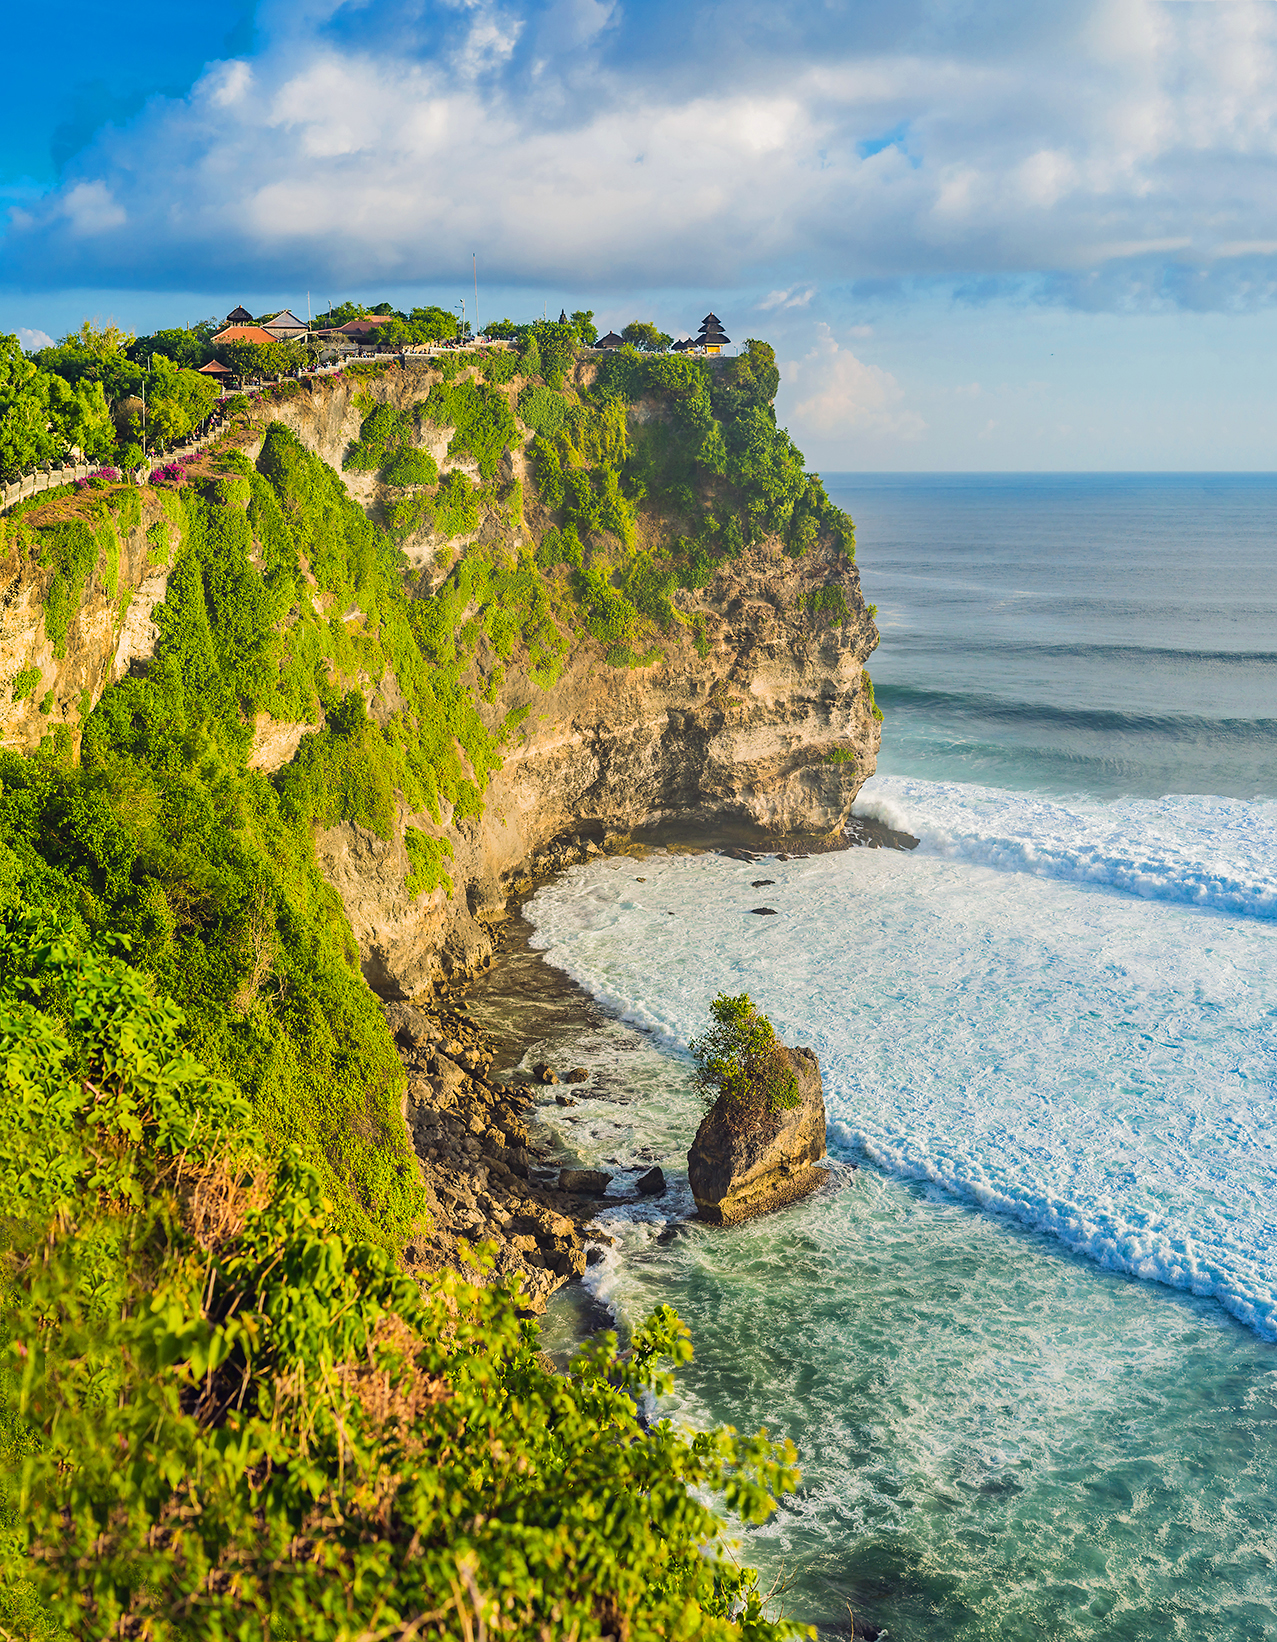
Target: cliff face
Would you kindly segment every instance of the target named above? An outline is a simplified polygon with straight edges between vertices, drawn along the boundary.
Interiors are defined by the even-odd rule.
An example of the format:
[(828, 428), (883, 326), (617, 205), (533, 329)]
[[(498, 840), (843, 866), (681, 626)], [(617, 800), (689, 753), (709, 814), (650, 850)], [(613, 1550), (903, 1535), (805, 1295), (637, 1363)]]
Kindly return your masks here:
[[(409, 997), (431, 978), (434, 967), (474, 969), (491, 950), (490, 920), (500, 914), (513, 882), (529, 870), (580, 857), (589, 846), (674, 820), (709, 831), (722, 826), (756, 829), (760, 836), (827, 835), (844, 825), (860, 787), (874, 770), (880, 735), (862, 670), (878, 637), (860, 599), (857, 573), (827, 550), (793, 561), (772, 544), (746, 552), (683, 608), (704, 616), (709, 652), (702, 658), (689, 636), (657, 667), (619, 669), (605, 665), (599, 646), (585, 645), (552, 688), (538, 695), (523, 737), (510, 748), (488, 789), (484, 815), (452, 828), (457, 892), (414, 905), (402, 888), (407, 866), (401, 842), (384, 842), (354, 823), (343, 823), (318, 839), (323, 870), (342, 895), (371, 985), (387, 997)], [(858, 617), (837, 627), (814, 622), (806, 607), (808, 594), (836, 579)], [(516, 703), (501, 699), (497, 716)]]
[[(66, 726), (74, 746), (81, 723), (106, 688), (125, 675), (133, 661), (152, 655), (157, 634), (151, 619), (154, 607), (165, 598), (171, 537), (177, 535), (157, 496), (132, 493), (132, 506), (113, 513), (104, 503), (91, 523), (58, 501), (39, 511), (63, 538), (73, 529), (83, 535), (93, 561), (76, 581), (75, 565), (59, 562), (74, 557), (76, 543), (69, 541), (41, 554), (25, 552), (20, 522), (0, 539), (0, 746), (29, 753), (56, 727)], [(58, 608), (58, 580), (66, 586), (68, 606), (64, 632), (49, 610)]]
[[(720, 562), (697, 591), (673, 590), (671, 619), (644, 665), (622, 664), (582, 619), (555, 614), (572, 632), (561, 670), (543, 689), (521, 642), (499, 667), (479, 640), (469, 682), (488, 730), (516, 721), (487, 785), (480, 814), (459, 819), (447, 803), (438, 818), (410, 813), (403, 800), (390, 838), (350, 820), (317, 831), (318, 864), (346, 907), (367, 982), (385, 999), (424, 993), (439, 975), (482, 966), (511, 887), (531, 872), (566, 863), (636, 830), (675, 821), (706, 830), (730, 826), (775, 839), (835, 832), (846, 820), (859, 787), (873, 773), (880, 736), (864, 664), (878, 640), (854, 567), (838, 539), (825, 531), (793, 557), (770, 535)], [(52, 569), (10, 550), (0, 594), (8, 693), (23, 666), (39, 667), (39, 686), (1, 708), (4, 744), (28, 751), (57, 722), (72, 731), (105, 687), (147, 662), (156, 641), (151, 611), (165, 593), (174, 500), (144, 492), (113, 567), (100, 560), (87, 579), (60, 660), (46, 629)], [(475, 461), (463, 450), (448, 459), (481, 498), (476, 529), (443, 535), (429, 518), (402, 537), (401, 548), (428, 596), (474, 547), (511, 558), (534, 551), (556, 518), (537, 493), (530, 447), (509, 449), (485, 491)], [(420, 404), (431, 383), (416, 370), (399, 370), (373, 382), (325, 381), (266, 413), (337, 470), (371, 405), (384, 404), (406, 415)], [(404, 826), (452, 845), (452, 888), (410, 893)], [(290, 762), (313, 723), (259, 717), (249, 765), (270, 772)], [(655, 549), (687, 527), (685, 518), (649, 504), (639, 514), (638, 550)], [(347, 490), (379, 522), (393, 494), (373, 474), (347, 473)], [(363, 682), (371, 717), (387, 725), (401, 702), (390, 674)], [(672, 417), (668, 404), (647, 399), (628, 407), (628, 432), (637, 440)], [(422, 421), (416, 443), (443, 464), (453, 430)], [(263, 445), (261, 425), (240, 435), (238, 448), (254, 459)], [(565, 588), (572, 574), (561, 565), (544, 573)], [(587, 389), (593, 366), (578, 367), (577, 389)], [(357, 622), (361, 613), (333, 610), (324, 615)], [(505, 388), (512, 406), (521, 383)]]

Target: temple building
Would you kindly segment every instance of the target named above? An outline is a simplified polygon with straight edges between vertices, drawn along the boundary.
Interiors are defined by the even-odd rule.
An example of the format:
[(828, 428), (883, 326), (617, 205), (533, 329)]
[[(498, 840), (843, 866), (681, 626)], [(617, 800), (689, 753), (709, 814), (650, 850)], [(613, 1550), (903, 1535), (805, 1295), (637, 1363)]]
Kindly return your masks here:
[(268, 331), (255, 324), (232, 323), (228, 325), (221, 331), (211, 338), (211, 344), (216, 345), (237, 341), (244, 341), (259, 345), (267, 344), (275, 340)]
[(726, 335), (718, 318), (711, 311), (702, 322), (700, 331), (693, 346), (708, 355), (718, 355), (730, 340)]
[(229, 326), (253, 323), (253, 315), (241, 305), (236, 307), (226, 318), (225, 325)]
[(287, 309), (265, 321), (263, 327), (275, 339), (281, 341), (299, 340), (308, 333), (309, 326), (297, 318), (291, 311)]
[(596, 349), (609, 350), (623, 346), (623, 338), (614, 331), (609, 331), (606, 335), (599, 338), (594, 345)]

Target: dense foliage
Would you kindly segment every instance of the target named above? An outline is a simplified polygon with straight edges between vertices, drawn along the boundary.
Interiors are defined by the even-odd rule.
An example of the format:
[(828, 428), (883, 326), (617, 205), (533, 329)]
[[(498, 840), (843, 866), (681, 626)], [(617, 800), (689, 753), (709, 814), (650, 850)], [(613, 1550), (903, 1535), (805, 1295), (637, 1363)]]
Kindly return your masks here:
[(785, 1629), (765, 1619), (753, 1577), (726, 1554), (707, 1492), (747, 1523), (765, 1518), (775, 1492), (795, 1484), (791, 1450), (724, 1430), (693, 1435), (638, 1418), (637, 1406), (669, 1386), (658, 1360), (691, 1356), (685, 1329), (666, 1307), (637, 1332), (624, 1360), (610, 1334), (579, 1354), (567, 1376), (547, 1372), (507, 1290), (477, 1288), (449, 1274), (421, 1288), (382, 1250), (335, 1231), (318, 1176), (289, 1147), (270, 1155), (248, 1109), (184, 1048), (182, 1015), (121, 958), (28, 916), (0, 930), (0, 1235), (7, 1253), (0, 1400), (7, 1463), (1, 1468), (0, 1619), (6, 1634), (57, 1642), (143, 1636), (155, 1642), (354, 1642), (358, 1639), (590, 1636), (774, 1641)]
[(0, 481), (8, 482), (46, 463), (62, 463), (77, 449), (88, 460), (132, 468), (141, 458), (143, 436), (150, 448), (159, 448), (183, 437), (205, 420), (218, 394), (217, 385), (173, 357), (177, 347), (137, 356), (133, 339), (113, 326), (99, 328), (86, 321), (79, 331), (28, 358), (14, 336), (0, 336)]
[(695, 1082), (708, 1107), (719, 1103), (733, 1120), (745, 1123), (763, 1121), (800, 1104), (800, 1094), (787, 1056), (769, 1020), (757, 1009), (747, 993), (733, 996), (719, 993), (711, 1004), (711, 1024), (705, 1034), (688, 1045), (697, 1067)]
[[(45, 632), (65, 651), (89, 589), (126, 608), (121, 542), (144, 523), (153, 566), (169, 573), (152, 660), (81, 709), (78, 762), (64, 724), (32, 757), (0, 753), (0, 1246), (8, 1251), (0, 1420), (8, 1455), (0, 1514), (0, 1632), (35, 1638), (409, 1642), (427, 1636), (774, 1638), (751, 1579), (726, 1555), (708, 1499), (753, 1522), (793, 1480), (790, 1458), (764, 1440), (646, 1425), (660, 1358), (690, 1351), (678, 1319), (658, 1313), (622, 1360), (608, 1337), (560, 1377), (547, 1372), (511, 1294), (446, 1277), (421, 1290), (397, 1271), (396, 1253), (425, 1226), (426, 1206), (399, 1112), (403, 1074), (341, 908), (317, 866), (316, 832), (352, 822), (387, 841), (402, 827), (412, 897), (453, 895), (451, 825), (479, 815), (503, 751), (577, 644), (598, 642), (611, 666), (649, 665), (683, 626), (706, 653), (705, 616), (688, 617), (677, 601), (767, 531), (800, 555), (820, 533), (852, 551), (850, 522), (832, 508), (774, 417), (775, 359), (763, 343), (718, 364), (628, 349), (581, 367), (582, 314), (526, 329), (484, 362), (448, 354), (418, 402), (361, 366), (362, 423), (345, 465), (381, 476), (384, 527), (282, 423), (267, 426), (255, 464), (229, 446), (147, 493), (109, 482), (3, 520), (4, 545), (46, 573)], [(719, 1000), (699, 1050), (704, 1090), (765, 1116), (792, 1102), (794, 1084), (767, 1023), (745, 998)], [(95, 332), (77, 341), (62, 387), (103, 396), (126, 345)], [(292, 761), (272, 777), (250, 766), (260, 718), (308, 728)], [(812, 594), (806, 615), (820, 625), (852, 616), (837, 580)], [(146, 369), (180, 403), (184, 366), (177, 342)], [(432, 593), (394, 544), (428, 530)], [(440, 472), (420, 441), (431, 426), (472, 472)], [(13, 698), (38, 689), (39, 669), (17, 673)], [(536, 493), (514, 477), (525, 440)], [(8, 361), (20, 401), (31, 361)]]

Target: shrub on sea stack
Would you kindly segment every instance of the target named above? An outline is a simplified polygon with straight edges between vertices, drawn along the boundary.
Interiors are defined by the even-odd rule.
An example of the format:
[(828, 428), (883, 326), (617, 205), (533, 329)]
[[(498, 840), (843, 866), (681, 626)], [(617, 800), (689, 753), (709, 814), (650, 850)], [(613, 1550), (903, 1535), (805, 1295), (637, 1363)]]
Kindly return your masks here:
[(710, 1006), (712, 1025), (704, 1035), (688, 1045), (697, 1064), (696, 1085), (709, 1108), (720, 1102), (733, 1123), (742, 1127), (760, 1127), (776, 1119), (780, 1112), (799, 1106), (801, 1098), (786, 1052), (767, 1017), (758, 1011), (747, 993), (731, 996), (720, 993)]
[(689, 1046), (697, 1063), (696, 1085), (710, 1105), (688, 1156), (690, 1182), (700, 1218), (715, 1224), (732, 1224), (791, 1202), (824, 1185), (828, 1172), (812, 1166), (825, 1154), (826, 1119), (819, 1065), (811, 1050), (786, 1048), (746, 993), (736, 997), (720, 994), (711, 1005), (712, 1024), (707, 1032)]

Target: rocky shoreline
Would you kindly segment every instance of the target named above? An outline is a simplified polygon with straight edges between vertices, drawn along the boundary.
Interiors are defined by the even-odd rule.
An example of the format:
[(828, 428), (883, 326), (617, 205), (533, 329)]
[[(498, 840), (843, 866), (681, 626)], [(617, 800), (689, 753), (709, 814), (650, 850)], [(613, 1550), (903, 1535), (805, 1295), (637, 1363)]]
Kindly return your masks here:
[(765, 860), (857, 847), (913, 848), (917, 841), (872, 822), (856, 822), (840, 836), (786, 840), (788, 850), (763, 845), (749, 829), (665, 829), (648, 840), (632, 837), (603, 847), (587, 836), (558, 840), (531, 860), (494, 932), (492, 952), (471, 971), (459, 973), (414, 1002), (386, 1001), (382, 1005), (408, 1076), (403, 1115), (421, 1170), (434, 1226), (404, 1251), (407, 1266), (423, 1274), (449, 1266), (476, 1276), (468, 1254), (477, 1242), (496, 1246), (490, 1282), (521, 1276), (528, 1315), (542, 1315), (549, 1297), (585, 1272), (611, 1240), (595, 1220), (605, 1200), (608, 1207), (665, 1191), (659, 1169), (633, 1166), (610, 1175), (579, 1168), (538, 1114), (536, 1103), (554, 1085), (556, 1104), (570, 1106), (593, 1097), (587, 1069), (556, 1064), (555, 1047), (610, 1019), (598, 1004), (529, 945), (533, 930), (521, 914), (524, 901), (568, 867), (608, 854), (642, 860), (653, 848)]

